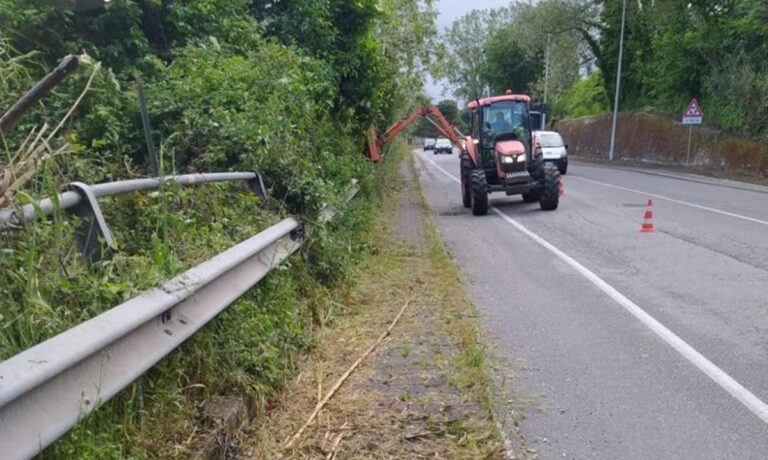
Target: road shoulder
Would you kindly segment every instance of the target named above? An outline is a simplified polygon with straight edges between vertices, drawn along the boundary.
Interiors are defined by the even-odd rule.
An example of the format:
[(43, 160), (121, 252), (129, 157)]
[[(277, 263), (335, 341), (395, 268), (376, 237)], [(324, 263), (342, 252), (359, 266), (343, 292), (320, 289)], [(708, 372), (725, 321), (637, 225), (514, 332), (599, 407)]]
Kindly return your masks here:
[[(343, 313), (330, 323), (322, 333), (313, 352), (298, 366), (302, 370), (273, 404), (270, 416), (255, 425), (243, 443), (248, 457), (266, 458), (525, 458), (526, 453), (520, 440), (503, 439), (494, 415), (487, 350), (479, 338), (477, 314), (466, 293), (456, 268), (428, 218), (424, 202), (409, 157), (400, 163), (400, 179), (371, 236), (371, 255), (357, 271), (358, 283), (345, 305), (337, 305)], [(300, 429), (323, 396), (392, 323), (401, 310), (402, 315), (388, 335), (349, 377), (290, 448), (285, 445)]]

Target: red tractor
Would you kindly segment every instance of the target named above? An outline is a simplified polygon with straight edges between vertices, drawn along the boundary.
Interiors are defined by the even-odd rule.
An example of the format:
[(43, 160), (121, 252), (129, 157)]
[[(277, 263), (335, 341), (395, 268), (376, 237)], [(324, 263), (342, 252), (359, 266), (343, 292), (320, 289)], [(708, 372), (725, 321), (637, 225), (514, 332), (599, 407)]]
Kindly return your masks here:
[[(464, 206), (472, 209), (473, 215), (486, 215), (488, 208), (488, 195), (492, 192), (503, 191), (508, 195), (520, 194), (525, 202), (539, 202), (541, 210), (555, 210), (558, 206), (561, 187), (561, 175), (556, 165), (545, 161), (533, 130), (530, 110), (531, 100), (529, 96), (512, 94), (509, 90), (505, 95), (490, 97), (473, 101), (468, 104), (470, 111), (464, 113), (466, 123), (471, 124), (470, 136), (465, 136), (463, 142), (457, 134), (458, 130), (448, 122), (437, 107), (423, 107), (377, 136), (373, 127), (369, 129), (367, 153), (373, 162), (380, 162), (380, 149), (389, 142), (401, 131), (419, 117), (426, 117), (444, 137), (448, 138), (460, 151), (460, 170), (462, 201)], [(429, 116), (437, 117), (437, 122), (433, 120)]]
[(525, 202), (539, 202), (541, 210), (555, 210), (558, 206), (561, 187), (560, 173), (555, 165), (544, 161), (541, 149), (531, 128), (530, 96), (512, 94), (508, 91), (505, 95), (490, 97), (473, 101), (468, 104), (470, 111), (464, 113), (465, 121), (471, 124), (470, 136), (465, 137), (466, 148), (460, 155), (460, 168), (462, 199), (464, 206), (472, 209), (473, 215), (486, 215), (488, 207), (488, 195), (492, 192), (502, 191), (509, 195), (520, 194)]

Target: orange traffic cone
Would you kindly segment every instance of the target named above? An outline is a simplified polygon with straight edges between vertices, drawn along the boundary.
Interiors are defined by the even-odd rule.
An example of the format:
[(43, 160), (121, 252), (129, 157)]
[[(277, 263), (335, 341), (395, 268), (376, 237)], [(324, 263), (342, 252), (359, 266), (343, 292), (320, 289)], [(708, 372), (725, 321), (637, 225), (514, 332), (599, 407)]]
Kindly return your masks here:
[(565, 193), (564, 180), (561, 178), (559, 182), (559, 195), (560, 197), (565, 196)]
[(641, 227), (640, 232), (654, 232), (655, 228), (653, 224), (653, 204), (652, 199), (649, 198), (647, 204), (647, 208), (645, 212), (644, 219), (643, 223)]

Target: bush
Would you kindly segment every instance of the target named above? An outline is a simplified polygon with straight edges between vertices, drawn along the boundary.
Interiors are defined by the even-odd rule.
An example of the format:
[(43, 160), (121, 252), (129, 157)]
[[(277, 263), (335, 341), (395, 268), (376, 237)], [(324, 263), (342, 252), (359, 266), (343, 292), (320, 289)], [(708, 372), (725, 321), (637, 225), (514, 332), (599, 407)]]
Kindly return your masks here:
[(707, 118), (729, 131), (768, 141), (768, 130), (766, 126), (768, 122), (768, 68), (756, 69), (743, 54), (736, 54), (725, 62), (711, 70), (710, 74), (705, 80), (706, 97), (701, 102), (706, 108)]
[(603, 78), (600, 72), (596, 72), (578, 81), (565, 91), (562, 97), (553, 104), (553, 115), (556, 117), (575, 117), (596, 115), (608, 110), (608, 97), (603, 82)]

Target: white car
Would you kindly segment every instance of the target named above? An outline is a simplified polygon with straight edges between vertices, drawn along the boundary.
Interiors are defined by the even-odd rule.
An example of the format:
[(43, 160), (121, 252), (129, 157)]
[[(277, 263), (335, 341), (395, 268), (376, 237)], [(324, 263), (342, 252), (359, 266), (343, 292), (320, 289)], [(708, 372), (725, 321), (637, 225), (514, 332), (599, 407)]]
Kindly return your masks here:
[(558, 168), (561, 174), (566, 175), (568, 163), (567, 154), (568, 145), (565, 144), (560, 134), (554, 131), (536, 131), (534, 134), (542, 150), (543, 157), (545, 161), (553, 162)]
[(452, 154), (453, 150), (452, 151), (453, 146), (450, 140), (443, 138), (438, 138), (434, 146), (434, 154), (445, 153)]

